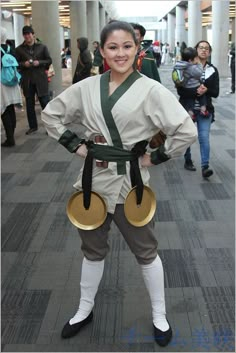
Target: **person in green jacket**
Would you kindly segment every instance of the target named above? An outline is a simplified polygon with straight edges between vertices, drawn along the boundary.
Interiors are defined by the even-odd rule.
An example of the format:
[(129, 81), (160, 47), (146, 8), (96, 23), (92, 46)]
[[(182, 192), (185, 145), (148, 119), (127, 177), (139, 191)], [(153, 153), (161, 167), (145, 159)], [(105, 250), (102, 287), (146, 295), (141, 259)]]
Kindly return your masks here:
[(136, 60), (137, 69), (143, 74), (148, 77), (153, 79), (161, 83), (160, 77), (156, 64), (152, 51), (150, 48), (152, 41), (144, 41), (144, 37), (146, 33), (146, 30), (142, 25), (134, 23), (131, 23), (132, 27), (134, 28), (135, 34), (139, 44), (139, 48)]

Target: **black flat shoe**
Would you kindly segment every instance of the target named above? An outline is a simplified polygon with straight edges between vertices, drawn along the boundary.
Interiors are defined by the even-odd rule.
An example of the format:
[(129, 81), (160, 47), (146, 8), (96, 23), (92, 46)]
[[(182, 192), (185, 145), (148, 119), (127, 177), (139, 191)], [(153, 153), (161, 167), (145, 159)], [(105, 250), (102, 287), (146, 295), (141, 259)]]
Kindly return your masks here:
[(202, 177), (204, 178), (208, 178), (213, 175), (213, 170), (209, 169), (209, 167), (203, 167), (202, 170)]
[(186, 161), (184, 165), (184, 168), (187, 170), (192, 171), (196, 171), (196, 168), (191, 160), (190, 161)]
[(6, 140), (5, 142), (1, 143), (1, 146), (4, 147), (10, 147), (15, 146), (15, 142), (10, 142)]
[(156, 342), (158, 345), (163, 347), (167, 346), (170, 341), (171, 341), (172, 335), (172, 330), (170, 325), (169, 323), (169, 328), (166, 332), (165, 330), (164, 332), (157, 328), (153, 324), (154, 330), (154, 338)]
[(85, 326), (90, 322), (92, 321), (93, 317), (93, 312), (91, 312), (87, 318), (86, 318), (82, 321), (75, 324), (70, 325), (69, 320), (65, 325), (61, 333), (61, 337), (64, 338), (69, 338), (74, 336), (79, 332), (81, 328)]
[(37, 131), (39, 129), (37, 128), (29, 128), (31, 129), (27, 130), (25, 134), (28, 135), (33, 133)]

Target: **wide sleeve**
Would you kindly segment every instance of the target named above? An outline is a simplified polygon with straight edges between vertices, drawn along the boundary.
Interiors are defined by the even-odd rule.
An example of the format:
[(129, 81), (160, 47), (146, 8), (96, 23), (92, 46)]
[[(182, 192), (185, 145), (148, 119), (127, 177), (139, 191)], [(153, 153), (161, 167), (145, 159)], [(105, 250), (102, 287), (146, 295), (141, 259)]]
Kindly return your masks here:
[(166, 134), (167, 137), (164, 146), (165, 154), (170, 158), (176, 157), (182, 155), (189, 146), (197, 140), (197, 130), (192, 120), (186, 111), (171, 92), (163, 86), (157, 83), (152, 89), (145, 104), (146, 104), (145, 109), (146, 113), (156, 127)]
[(55, 139), (71, 152), (75, 152), (76, 148), (84, 140), (69, 130), (66, 126), (74, 121), (80, 124), (83, 108), (80, 83), (76, 83), (78, 84), (73, 85), (64, 91), (59, 95), (47, 104), (47, 105), (41, 114), (41, 118), (44, 124), (49, 136)]

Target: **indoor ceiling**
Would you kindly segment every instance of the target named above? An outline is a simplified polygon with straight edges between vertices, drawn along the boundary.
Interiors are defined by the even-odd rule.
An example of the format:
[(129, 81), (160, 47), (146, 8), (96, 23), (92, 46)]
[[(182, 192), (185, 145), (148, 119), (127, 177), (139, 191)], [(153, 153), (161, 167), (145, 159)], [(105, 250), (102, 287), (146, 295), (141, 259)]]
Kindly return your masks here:
[[(32, 11), (31, 5), (31, 1), (27, 1), (1, 0), (1, 9), (11, 11), (29, 17), (31, 17), (31, 9)], [(60, 25), (66, 27), (70, 27), (70, 7), (69, 5), (70, 1), (59, 1), (59, 19)]]
[[(31, 17), (31, 1), (26, 1), (2, 0), (1, 2), (1, 6), (2, 10), (9, 10), (28, 17)], [(60, 25), (66, 27), (70, 27), (70, 4), (69, 6), (70, 1), (65, 1), (61, 0), (60, 2), (59, 0), (59, 19)], [(202, 22), (203, 26), (205, 26), (212, 23), (212, 13), (210, 7), (207, 11), (203, 11), (202, 14)], [(230, 0), (230, 18), (236, 17), (235, 16), (235, 0)], [(187, 3), (187, 1), (183, 1), (183, 3)]]

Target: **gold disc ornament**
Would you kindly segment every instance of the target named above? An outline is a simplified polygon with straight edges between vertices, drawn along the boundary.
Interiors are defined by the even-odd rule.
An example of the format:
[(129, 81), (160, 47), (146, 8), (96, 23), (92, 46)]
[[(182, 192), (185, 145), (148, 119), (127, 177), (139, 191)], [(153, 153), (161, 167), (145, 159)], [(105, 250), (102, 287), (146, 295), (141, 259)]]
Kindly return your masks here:
[(91, 192), (91, 197), (90, 206), (88, 210), (85, 209), (83, 202), (83, 191), (78, 191), (73, 194), (70, 198), (67, 204), (67, 213), (68, 217), (73, 225), (80, 229), (87, 230), (93, 230), (97, 228), (103, 224), (107, 216), (107, 207), (105, 202), (103, 198), (99, 194), (95, 192)]
[(156, 198), (154, 193), (149, 186), (144, 186), (143, 190), (143, 194), (142, 201), (140, 205), (137, 205), (136, 198), (136, 187), (132, 188), (130, 192), (128, 194), (125, 201), (124, 208), (125, 215), (129, 223), (137, 227), (141, 227), (149, 223), (153, 217), (155, 213), (156, 209)]

